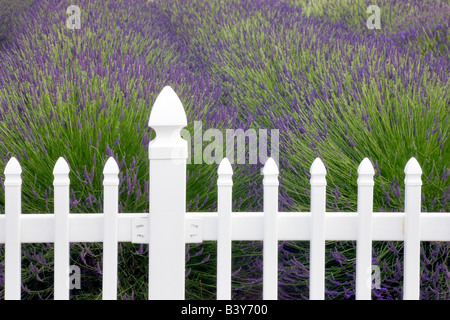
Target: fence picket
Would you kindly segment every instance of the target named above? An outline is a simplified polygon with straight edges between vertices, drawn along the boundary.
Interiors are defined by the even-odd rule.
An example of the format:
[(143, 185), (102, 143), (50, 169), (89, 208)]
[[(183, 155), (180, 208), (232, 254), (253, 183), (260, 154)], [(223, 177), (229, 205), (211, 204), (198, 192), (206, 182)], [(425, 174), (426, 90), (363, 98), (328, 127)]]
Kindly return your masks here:
[(326, 200), (326, 169), (320, 158), (316, 158), (312, 164), (310, 169), (311, 177), (310, 181), (311, 189), (311, 229), (310, 252), (310, 300), (324, 300), (325, 290), (325, 222)]
[(5, 229), (5, 300), (21, 300), (21, 241), (20, 237), (21, 233), (20, 221), (21, 213), (21, 189), (22, 181), (21, 174), (22, 170), (20, 165), (16, 158), (12, 157), (8, 162), (4, 171), (5, 177), (5, 218), (6, 220)]
[(232, 257), (231, 224), (232, 200), (232, 175), (233, 173), (231, 165), (228, 159), (224, 158), (221, 162), (218, 169), (218, 210), (218, 218), (217, 261), (217, 300), (231, 300), (231, 279)]
[(117, 274), (118, 252), (118, 243), (117, 236), (118, 228), (117, 224), (118, 212), (118, 192), (119, 180), (118, 176), (119, 172), (119, 168), (114, 158), (110, 157), (104, 167), (103, 173), (104, 177), (103, 181), (104, 191), (104, 206), (103, 259), (102, 300), (117, 300), (117, 282), (118, 278)]
[(356, 300), (371, 300), (372, 285), (371, 287), (372, 265), (372, 221), (373, 203), (374, 169), (369, 159), (365, 158), (358, 168), (358, 178), (357, 182), (358, 186), (357, 204), (358, 220), (358, 235), (357, 242), (356, 265)]
[(404, 275), (403, 300), (418, 300), (420, 295), (420, 223), (421, 201), (421, 188), (422, 182), (421, 180), (422, 170), (417, 160), (413, 157), (407, 162), (405, 169), (405, 202), (404, 233), (405, 237), (404, 244)]
[(278, 209), (278, 187), (279, 183), (278, 178), (279, 171), (277, 165), (273, 159), (274, 158), (269, 158), (264, 165), (263, 172), (264, 177), (263, 181), (264, 191), (264, 231), (263, 254), (263, 300), (276, 300), (278, 297), (278, 221), (277, 217)]
[(53, 173), (54, 177), (54, 226), (55, 230), (54, 255), (54, 300), (68, 300), (70, 296), (70, 282), (69, 271), (70, 255), (69, 232), (69, 221), (70, 201), (69, 188), (70, 182), (68, 174), (69, 174), (70, 170), (68, 165), (64, 158), (60, 157), (55, 165)]

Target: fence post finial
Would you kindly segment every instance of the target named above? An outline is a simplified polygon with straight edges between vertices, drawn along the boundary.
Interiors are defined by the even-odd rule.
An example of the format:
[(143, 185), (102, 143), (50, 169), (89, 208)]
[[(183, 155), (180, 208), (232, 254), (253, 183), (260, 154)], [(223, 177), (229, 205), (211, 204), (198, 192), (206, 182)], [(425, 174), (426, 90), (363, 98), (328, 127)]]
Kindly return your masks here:
[(266, 185), (279, 185), (278, 177), (279, 173), (278, 167), (275, 161), (271, 156), (266, 162), (263, 168), (262, 173), (264, 175), (263, 184)]
[(151, 127), (160, 126), (187, 126), (187, 121), (186, 114), (181, 101), (178, 96), (173, 89), (169, 86), (165, 86), (156, 99), (151, 112), (148, 125)]
[(404, 170), (405, 176), (405, 184), (408, 185), (414, 185), (419, 186), (417, 185), (422, 185), (421, 177), (422, 173), (423, 173), (419, 163), (418, 162), (413, 156), (407, 163)]
[(103, 172), (104, 175), (115, 175), (119, 174), (120, 171), (116, 161), (113, 157), (109, 157), (106, 163), (105, 164)]
[(371, 162), (368, 158), (364, 158), (362, 162), (360, 164), (357, 171), (358, 173), (358, 179), (357, 181), (358, 185), (374, 185), (374, 182), (373, 177), (375, 173), (373, 166)]
[(223, 158), (219, 165), (218, 172), (219, 175), (224, 174), (224, 175), (228, 175), (233, 174), (233, 172), (232, 167), (230, 162), (227, 158)]
[(22, 172), (21, 166), (17, 159), (13, 156), (8, 162), (6, 166), (4, 171), (5, 177), (5, 186), (8, 185), (14, 186), (21, 185), (22, 181), (20, 177), (20, 175)]
[(314, 185), (321, 186), (326, 185), (326, 181), (325, 177), (327, 172), (324, 164), (320, 158), (316, 158), (313, 162), (311, 166), (310, 171), (311, 176), (310, 183), (313, 187)]
[(55, 165), (53, 172), (54, 175), (61, 175), (68, 174), (70, 171), (68, 164), (64, 158), (63, 157), (59, 157), (59, 158)]
[(232, 186), (233, 184), (232, 180), (233, 170), (230, 162), (227, 158), (223, 158), (221, 162), (220, 163), (218, 170), (218, 175), (219, 175), (217, 183), (218, 185), (227, 186)]
[(187, 152), (187, 141), (181, 138), (181, 129), (187, 125), (187, 119), (185, 111), (181, 102), (178, 96), (170, 86), (166, 86), (157, 97), (151, 112), (148, 125), (156, 131), (156, 137), (149, 143), (149, 157), (152, 159), (186, 159), (188, 155)]
[(270, 158), (268, 158), (264, 166), (263, 171), (263, 175), (278, 175), (279, 173), (278, 167), (275, 161), (271, 156)]
[(56, 163), (54, 167), (53, 173), (54, 177), (54, 185), (69, 185), (70, 181), (69, 180), (68, 175), (70, 171), (69, 165), (63, 157), (60, 157)]
[(104, 167), (103, 172), (104, 177), (103, 181), (103, 185), (112, 185), (114, 186), (119, 184), (119, 180), (118, 175), (120, 171), (116, 161), (113, 157), (109, 157)]

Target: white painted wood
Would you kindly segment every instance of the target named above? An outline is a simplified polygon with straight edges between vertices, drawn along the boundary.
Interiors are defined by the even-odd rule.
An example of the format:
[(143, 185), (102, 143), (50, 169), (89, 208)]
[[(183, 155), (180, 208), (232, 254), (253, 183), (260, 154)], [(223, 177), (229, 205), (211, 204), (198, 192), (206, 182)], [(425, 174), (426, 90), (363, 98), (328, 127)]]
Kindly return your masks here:
[(104, 177), (103, 181), (104, 191), (104, 216), (103, 249), (103, 262), (102, 295), (102, 300), (117, 300), (117, 285), (118, 277), (117, 273), (118, 263), (118, 204), (119, 168), (114, 158), (110, 157), (104, 167), (103, 173)]
[(218, 169), (218, 205), (217, 228), (217, 300), (231, 300), (232, 249), (231, 230), (232, 194), (232, 187), (233, 183), (232, 178), (233, 173), (231, 165), (228, 159), (224, 158), (221, 162)]
[(422, 212), (420, 215), (420, 237), (421, 241), (449, 241), (450, 235), (450, 214), (445, 212), (439, 212), (435, 213), (429, 212)]
[(131, 242), (134, 243), (149, 243), (148, 230), (148, 217), (144, 217), (146, 218), (137, 218), (133, 219), (132, 224), (132, 229)]
[(310, 182), (311, 186), (311, 229), (310, 252), (310, 293), (309, 300), (324, 300), (325, 296), (325, 222), (326, 200), (326, 169), (320, 158), (316, 158), (313, 163), (310, 170), (311, 176)]
[(371, 300), (372, 287), (371, 283), (372, 265), (372, 224), (373, 202), (373, 192), (374, 182), (373, 177), (375, 173), (373, 166), (368, 158), (365, 157), (358, 168), (358, 178), (357, 182), (358, 186), (357, 209), (358, 213), (358, 227), (356, 262), (356, 300)]
[[(69, 242), (103, 242), (103, 213), (70, 213), (69, 218)], [(54, 243), (54, 214), (41, 214), (23, 213), (21, 217), (21, 243)], [(310, 241), (311, 227), (311, 212), (278, 212), (278, 241), (293, 240)], [(336, 241), (348, 241), (357, 240), (358, 217), (356, 212), (325, 212), (325, 240)], [(231, 237), (232, 241), (263, 241), (263, 212), (233, 212), (231, 216), (232, 226)], [(404, 241), (404, 212), (374, 212), (372, 217), (373, 241)], [(450, 214), (443, 212), (422, 212), (420, 229), (421, 241), (450, 241)], [(185, 216), (194, 219), (201, 219), (203, 227), (202, 237), (203, 241), (214, 241), (218, 239), (218, 212), (188, 212)], [(132, 242), (132, 219), (137, 218), (148, 219), (148, 213), (118, 213), (118, 242)], [(5, 243), (5, 215), (0, 215), (0, 243)], [(187, 235), (184, 242), (189, 243)]]
[(278, 187), (279, 183), (278, 178), (279, 170), (273, 158), (269, 158), (266, 162), (263, 169), (264, 203), (264, 224), (263, 228), (264, 232), (263, 253), (263, 300), (278, 300), (278, 221), (277, 217), (278, 209)]
[(157, 98), (150, 115), (149, 124), (156, 132), (156, 138), (149, 143), (150, 174), (149, 201), (150, 205), (149, 216), (149, 299), (161, 299), (180, 300), (185, 298), (185, 247), (184, 222), (186, 207), (186, 175), (187, 141), (182, 139), (180, 135), (181, 129), (187, 125), (186, 115), (180, 99), (170, 87), (165, 87)]
[(184, 220), (185, 224), (185, 243), (202, 243), (203, 241), (203, 236), (202, 219), (194, 218), (190, 218), (186, 217)]
[(420, 293), (420, 223), (421, 201), (421, 188), (422, 182), (421, 180), (422, 170), (419, 164), (415, 158), (411, 158), (408, 162), (405, 168), (405, 213), (404, 220), (405, 235), (404, 246), (404, 273), (403, 296), (403, 300), (418, 300)]
[(53, 171), (54, 179), (53, 183), (54, 187), (54, 235), (55, 233), (54, 242), (54, 300), (69, 300), (70, 294), (70, 277), (69, 273), (70, 257), (69, 228), (70, 196), (69, 192), (70, 186), (69, 174), (70, 170), (68, 165), (64, 158), (60, 157), (56, 163)]
[(20, 165), (16, 158), (12, 157), (8, 162), (5, 169), (5, 219), (5, 272), (5, 300), (21, 300), (21, 246), (20, 237), (21, 229), (20, 225), (21, 209), (21, 189), (22, 181), (21, 174), (22, 170)]

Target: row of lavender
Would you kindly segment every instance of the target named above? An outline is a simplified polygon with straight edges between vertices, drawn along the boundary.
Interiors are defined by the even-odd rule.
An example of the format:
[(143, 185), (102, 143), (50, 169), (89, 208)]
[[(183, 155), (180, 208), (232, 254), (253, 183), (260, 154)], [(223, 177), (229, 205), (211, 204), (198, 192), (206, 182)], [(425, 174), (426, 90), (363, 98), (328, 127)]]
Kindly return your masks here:
[[(188, 129), (192, 131), (193, 121), (202, 121), (204, 128), (275, 128), (280, 130), (281, 210), (309, 210), (308, 169), (315, 156), (321, 156), (330, 172), (328, 210), (355, 211), (356, 169), (362, 157), (370, 157), (376, 169), (375, 210), (403, 210), (401, 174), (406, 159), (416, 155), (424, 171), (423, 211), (450, 211), (448, 115), (449, 62), (448, 5), (440, 1), (381, 1), (383, 29), (370, 31), (365, 28), (367, 1), (321, 1), (323, 7), (311, 6), (311, 1), (205, 1), (127, 1), (106, 4), (77, 1), (83, 13), (81, 30), (65, 29), (67, 1), (42, 0), (30, 2), (28, 9), (16, 8), (18, 16), (0, 50), (0, 118), (1, 168), (13, 154), (24, 166), (23, 212), (51, 212), (53, 208), (51, 170), (57, 158), (63, 155), (71, 166), (71, 212), (98, 212), (102, 211), (101, 166), (112, 155), (120, 165), (120, 212), (145, 212), (148, 208), (148, 145), (152, 132), (147, 127), (149, 109), (162, 87), (170, 84), (179, 95), (188, 113)], [(308, 298), (308, 242), (282, 242), (280, 246), (280, 299)], [(354, 298), (355, 243), (331, 243), (327, 244), (327, 298)], [(215, 293), (215, 243), (186, 247), (187, 298), (212, 298)], [(234, 298), (260, 297), (261, 292), (261, 243), (234, 243)], [(52, 245), (25, 245), (24, 298), (52, 298)], [(422, 299), (447, 299), (449, 292), (447, 259), (450, 247), (445, 243), (430, 243), (422, 247)], [(121, 298), (146, 298), (147, 247), (120, 243), (119, 290)], [(402, 243), (374, 243), (374, 263), (381, 267), (381, 289), (373, 289), (374, 297), (381, 299), (401, 298), (402, 272)], [(72, 290), (73, 298), (95, 298), (101, 295), (101, 245), (76, 243), (72, 245), (72, 263), (82, 267), (81, 290)], [(215, 171), (209, 165), (188, 166), (187, 210), (210, 211), (216, 207)], [(262, 206), (260, 165), (235, 165), (234, 211), (260, 210)], [(12, 10), (9, 1), (2, 1), (0, 11)], [(3, 187), (0, 191), (0, 212), (5, 204)]]

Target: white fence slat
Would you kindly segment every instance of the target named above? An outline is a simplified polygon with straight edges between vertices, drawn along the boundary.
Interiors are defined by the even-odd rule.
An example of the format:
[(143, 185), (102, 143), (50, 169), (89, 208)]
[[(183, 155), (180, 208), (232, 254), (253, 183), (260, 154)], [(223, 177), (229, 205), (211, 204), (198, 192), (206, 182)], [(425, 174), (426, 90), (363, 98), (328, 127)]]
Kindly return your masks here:
[[(69, 217), (70, 227), (69, 238), (70, 242), (103, 242), (103, 213), (71, 213)], [(54, 241), (54, 223), (53, 214), (44, 214), (22, 213), (21, 218), (21, 243), (50, 243)], [(311, 233), (310, 227), (311, 212), (278, 212), (278, 241), (285, 241), (296, 240), (309, 242)], [(357, 233), (358, 217), (356, 212), (325, 212), (325, 240), (336, 241), (352, 241), (357, 240)], [(263, 241), (263, 212), (231, 212), (232, 227), (231, 236), (232, 241)], [(372, 218), (373, 241), (404, 241), (404, 212), (374, 212)], [(421, 241), (450, 241), (450, 215), (445, 212), (422, 212), (420, 225)], [(207, 241), (217, 241), (217, 232), (218, 216), (217, 212), (188, 212), (189, 218), (202, 220), (202, 240)], [(128, 242), (132, 241), (131, 227), (133, 218), (148, 218), (148, 213), (118, 213), (118, 242)], [(5, 243), (5, 215), (0, 213), (0, 243)]]
[(310, 300), (324, 300), (325, 296), (325, 222), (326, 200), (326, 169), (321, 159), (317, 157), (312, 164), (310, 169), (311, 177), (310, 181), (311, 189), (311, 229), (310, 252)]
[(69, 174), (70, 170), (68, 165), (64, 158), (60, 157), (55, 165), (53, 173), (54, 177), (54, 231), (55, 235), (54, 244), (54, 300), (68, 300), (70, 296), (70, 278), (69, 273), (70, 255), (69, 232), (70, 193), (69, 192), (70, 185)]
[(273, 158), (269, 158), (266, 162), (263, 169), (264, 203), (264, 221), (263, 260), (263, 300), (274, 300), (278, 299), (278, 222), (277, 218), (278, 208), (278, 187), (279, 183), (278, 178), (279, 170)]
[(150, 115), (149, 124), (156, 132), (156, 137), (149, 144), (150, 173), (149, 188), (149, 299), (183, 300), (185, 296), (185, 228), (186, 198), (186, 162), (188, 154), (187, 141), (180, 137), (181, 129), (187, 125), (187, 120), (185, 111), (180, 100), (174, 91), (169, 87), (165, 87), (157, 97)]
[(232, 175), (233, 173), (231, 165), (228, 159), (224, 158), (221, 162), (218, 169), (218, 201), (217, 236), (217, 300), (231, 300), (231, 285), (232, 251), (231, 228), (232, 196)]
[(404, 247), (404, 273), (403, 300), (418, 300), (420, 296), (420, 226), (421, 204), (421, 188), (422, 182), (421, 180), (422, 170), (417, 160), (413, 157), (407, 162), (405, 169), (405, 205), (404, 230), (405, 234)]
[(104, 177), (103, 181), (104, 191), (104, 216), (103, 249), (103, 257), (102, 300), (117, 300), (117, 284), (118, 276), (117, 272), (118, 264), (118, 204), (119, 168), (114, 158), (110, 156), (104, 167), (103, 173)]
[(21, 230), (20, 226), (21, 206), (21, 189), (22, 181), (21, 174), (22, 170), (20, 165), (16, 158), (12, 157), (8, 162), (5, 169), (5, 212), (6, 226), (5, 230), (6, 234), (5, 239), (5, 300), (21, 300), (21, 249), (20, 234)]
[(358, 234), (357, 241), (356, 264), (356, 300), (370, 300), (371, 298), (372, 287), (371, 283), (372, 271), (372, 224), (373, 202), (373, 190), (374, 182), (373, 177), (375, 173), (374, 169), (369, 159), (365, 158), (358, 168), (358, 178), (357, 182), (358, 186), (357, 207), (358, 217)]

